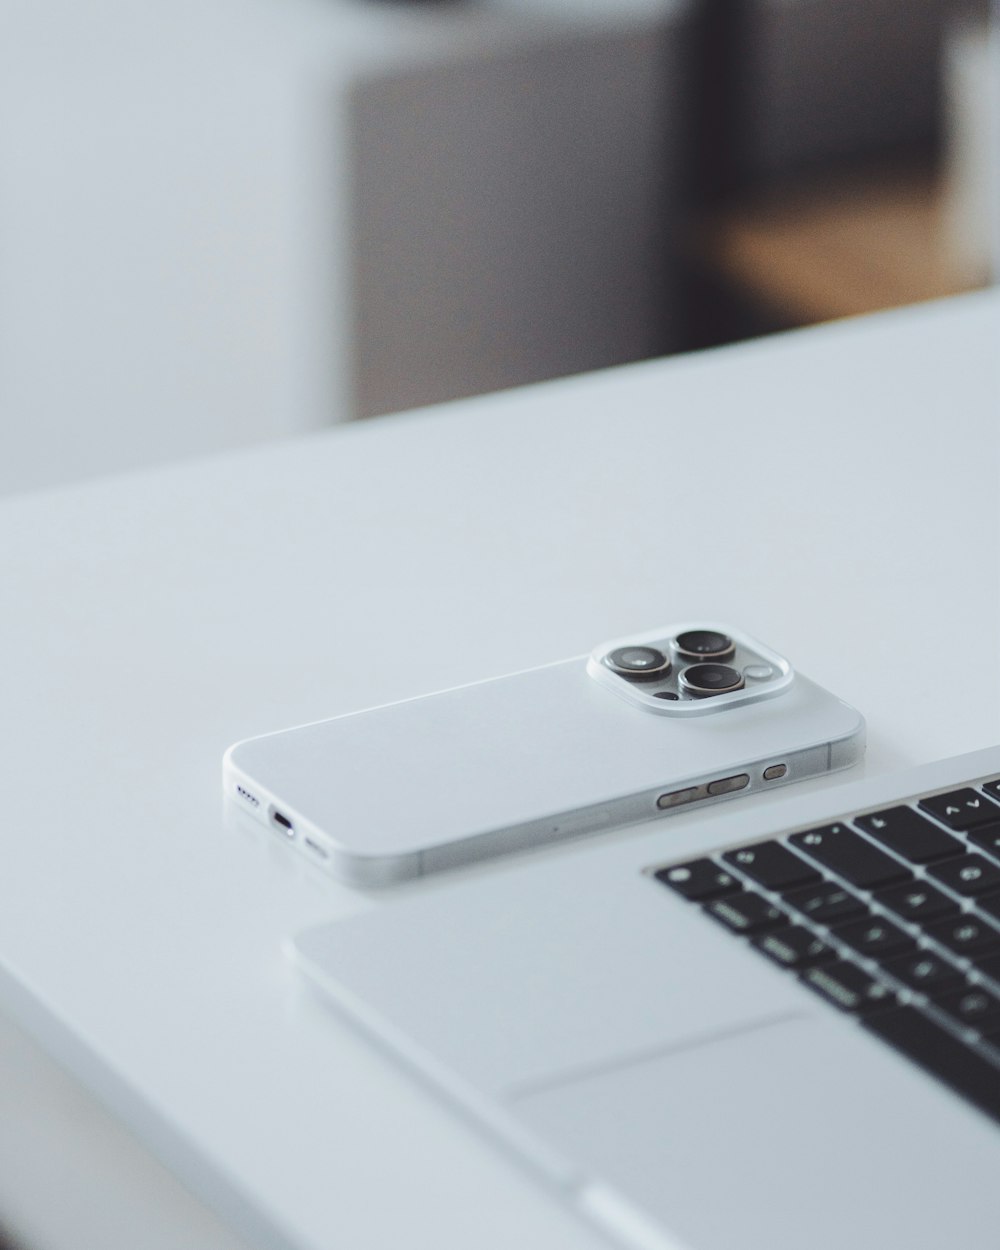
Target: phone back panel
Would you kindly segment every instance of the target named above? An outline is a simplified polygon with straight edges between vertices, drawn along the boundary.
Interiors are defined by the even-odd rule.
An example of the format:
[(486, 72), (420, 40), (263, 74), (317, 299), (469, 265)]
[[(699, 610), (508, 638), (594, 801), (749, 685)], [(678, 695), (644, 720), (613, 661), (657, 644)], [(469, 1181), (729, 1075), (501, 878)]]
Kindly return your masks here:
[(373, 885), (475, 858), (657, 814), (657, 798), (669, 789), (750, 771), (752, 781), (741, 793), (768, 786), (760, 774), (769, 764), (787, 764), (786, 782), (852, 763), (860, 753), (863, 721), (858, 712), (800, 675), (776, 698), (682, 721), (638, 707), (590, 677), (586, 656), (237, 743), (227, 755), (227, 786), (249, 789), (262, 817), (277, 808), (298, 834), (309, 831), (314, 846), (330, 855), (337, 875)]

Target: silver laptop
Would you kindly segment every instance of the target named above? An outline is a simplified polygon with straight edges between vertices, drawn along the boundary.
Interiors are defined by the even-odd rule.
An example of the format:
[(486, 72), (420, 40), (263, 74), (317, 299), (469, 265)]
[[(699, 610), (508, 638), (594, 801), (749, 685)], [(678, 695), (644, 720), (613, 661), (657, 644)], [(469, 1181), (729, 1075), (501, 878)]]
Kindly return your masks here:
[(413, 887), (368, 914), (308, 931), (295, 939), (295, 956), (332, 1003), (521, 1159), (560, 1200), (573, 1204), (622, 1245), (651, 1250), (944, 1250), (1000, 1247), (995, 1185), (1000, 1159), (1000, 747), (913, 770), (688, 822), (648, 823), (603, 840)]

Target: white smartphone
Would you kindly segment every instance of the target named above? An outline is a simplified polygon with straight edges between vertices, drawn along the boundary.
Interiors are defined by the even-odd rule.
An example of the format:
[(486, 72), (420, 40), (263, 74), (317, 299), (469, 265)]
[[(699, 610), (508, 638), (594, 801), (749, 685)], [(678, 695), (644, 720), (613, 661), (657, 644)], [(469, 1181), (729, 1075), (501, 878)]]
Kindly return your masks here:
[(792, 670), (787, 660), (728, 624), (698, 622), (671, 626), (600, 645), (592, 654), (239, 742), (224, 757), (225, 794), (285, 840), (349, 884), (374, 887), (489, 857), (776, 786), (850, 766), (864, 751), (864, 721), (859, 712)]

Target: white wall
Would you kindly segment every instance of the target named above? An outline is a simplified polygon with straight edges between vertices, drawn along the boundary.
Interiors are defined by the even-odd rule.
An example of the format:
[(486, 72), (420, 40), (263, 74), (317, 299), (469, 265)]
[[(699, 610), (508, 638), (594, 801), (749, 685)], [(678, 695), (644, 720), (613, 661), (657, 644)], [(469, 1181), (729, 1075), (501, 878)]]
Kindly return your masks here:
[[(300, 432), (363, 411), (408, 405), (642, 353), (607, 317), (612, 347), (593, 337), (567, 354), (564, 342), (581, 336), (578, 304), (585, 293), (624, 307), (622, 287), (641, 281), (635, 310), (646, 308), (651, 220), (650, 138), (665, 121), (652, 61), (683, 0), (486, 0), (442, 5), (353, 0), (5, 0), (0, 57), (0, 493)], [(504, 59), (528, 57), (535, 83), (512, 78), (507, 95), (490, 68), (491, 108), (515, 105), (514, 94), (543, 88), (551, 70), (563, 84), (562, 133), (533, 146), (530, 124), (518, 132), (519, 149), (502, 154), (506, 191), (496, 210), (543, 222), (559, 259), (548, 282), (544, 316), (533, 323), (531, 352), (481, 365), (481, 343), (446, 342), (446, 333), (423, 338), (422, 377), (435, 376), (438, 389), (383, 376), (410, 341), (419, 282), (431, 281), (438, 312), (453, 298), (434, 253), (442, 234), (421, 203), (393, 193), (403, 148), (365, 149), (365, 129), (383, 120), (405, 138), (399, 82), (413, 85), (425, 118), (433, 119), (432, 97), (472, 117), (478, 97), (477, 72)], [(364, 283), (382, 281), (386, 256), (363, 195), (379, 187), (378, 230), (424, 248), (405, 301), (363, 301)], [(577, 41), (600, 61), (602, 39), (616, 44), (617, 74), (576, 87), (590, 93), (589, 112), (566, 110), (566, 49)], [(425, 191), (469, 165), (488, 183), (492, 154), (429, 146), (435, 129), (424, 127), (419, 167)], [(475, 316), (512, 321), (546, 282), (532, 254), (530, 280), (472, 292)], [(452, 231), (446, 243), (465, 299), (480, 250), (497, 251), (487, 205), (478, 204), (464, 265)], [(613, 118), (627, 106), (643, 160), (622, 163), (609, 146), (621, 130)], [(545, 172), (565, 151), (574, 178), (551, 214)], [(594, 280), (569, 287), (572, 232), (579, 236), (574, 270)], [(575, 127), (587, 159), (569, 162)], [(586, 132), (603, 112), (609, 120), (598, 141)], [(355, 266), (356, 239), (364, 237), (368, 264)], [(607, 184), (619, 167), (627, 170), (614, 198)], [(452, 89), (436, 96), (434, 82), (452, 73)], [(637, 84), (616, 104), (617, 89), (632, 76)], [(426, 353), (435, 341), (442, 347), (441, 365)], [(365, 152), (363, 174), (350, 162)]]
[(322, 364), (304, 326), (316, 315), (303, 297), (311, 267), (329, 260), (306, 255), (306, 207), (316, 176), (301, 142), (303, 55), (263, 5), (176, 0), (158, 7), (97, 0), (77, 4), (44, 0), (15, 6), (0, 53), (0, 242), (3, 278), (0, 299), (0, 406), (5, 454), (0, 460), (0, 487), (11, 489), (208, 450), (306, 427), (335, 415), (316, 382)]

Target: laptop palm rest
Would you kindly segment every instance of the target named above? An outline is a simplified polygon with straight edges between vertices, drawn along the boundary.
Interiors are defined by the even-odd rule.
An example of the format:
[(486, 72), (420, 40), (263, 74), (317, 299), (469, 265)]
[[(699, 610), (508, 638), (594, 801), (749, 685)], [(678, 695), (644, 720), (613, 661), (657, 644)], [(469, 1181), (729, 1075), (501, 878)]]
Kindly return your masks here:
[[(597, 1193), (610, 1192), (652, 1227), (671, 1230), (663, 1245), (689, 1245), (700, 1250), (733, 1250), (733, 1227), (740, 1227), (742, 1250), (841, 1250), (857, 1243), (930, 1250), (995, 1246), (995, 1130), (992, 1124), (845, 1020), (804, 1016), (741, 1031), (513, 1096), (516, 1118), (547, 1145), (579, 1163), (586, 1174), (599, 1178)], [(879, 1114), (859, 1118), (858, 1106), (878, 1108)], [(856, 1096), (843, 1097), (844, 1082), (851, 1082)]]
[(397, 900), (393, 905), (297, 935), (293, 953), (302, 968), (349, 1018), (478, 1123), (486, 1127), (625, 1242), (636, 1246), (732, 1250), (737, 1226), (741, 1250), (840, 1250), (853, 1244), (903, 1246), (910, 1250), (996, 1247), (993, 1124), (759, 956), (633, 867), (627, 844), (565, 862), (553, 860)]

